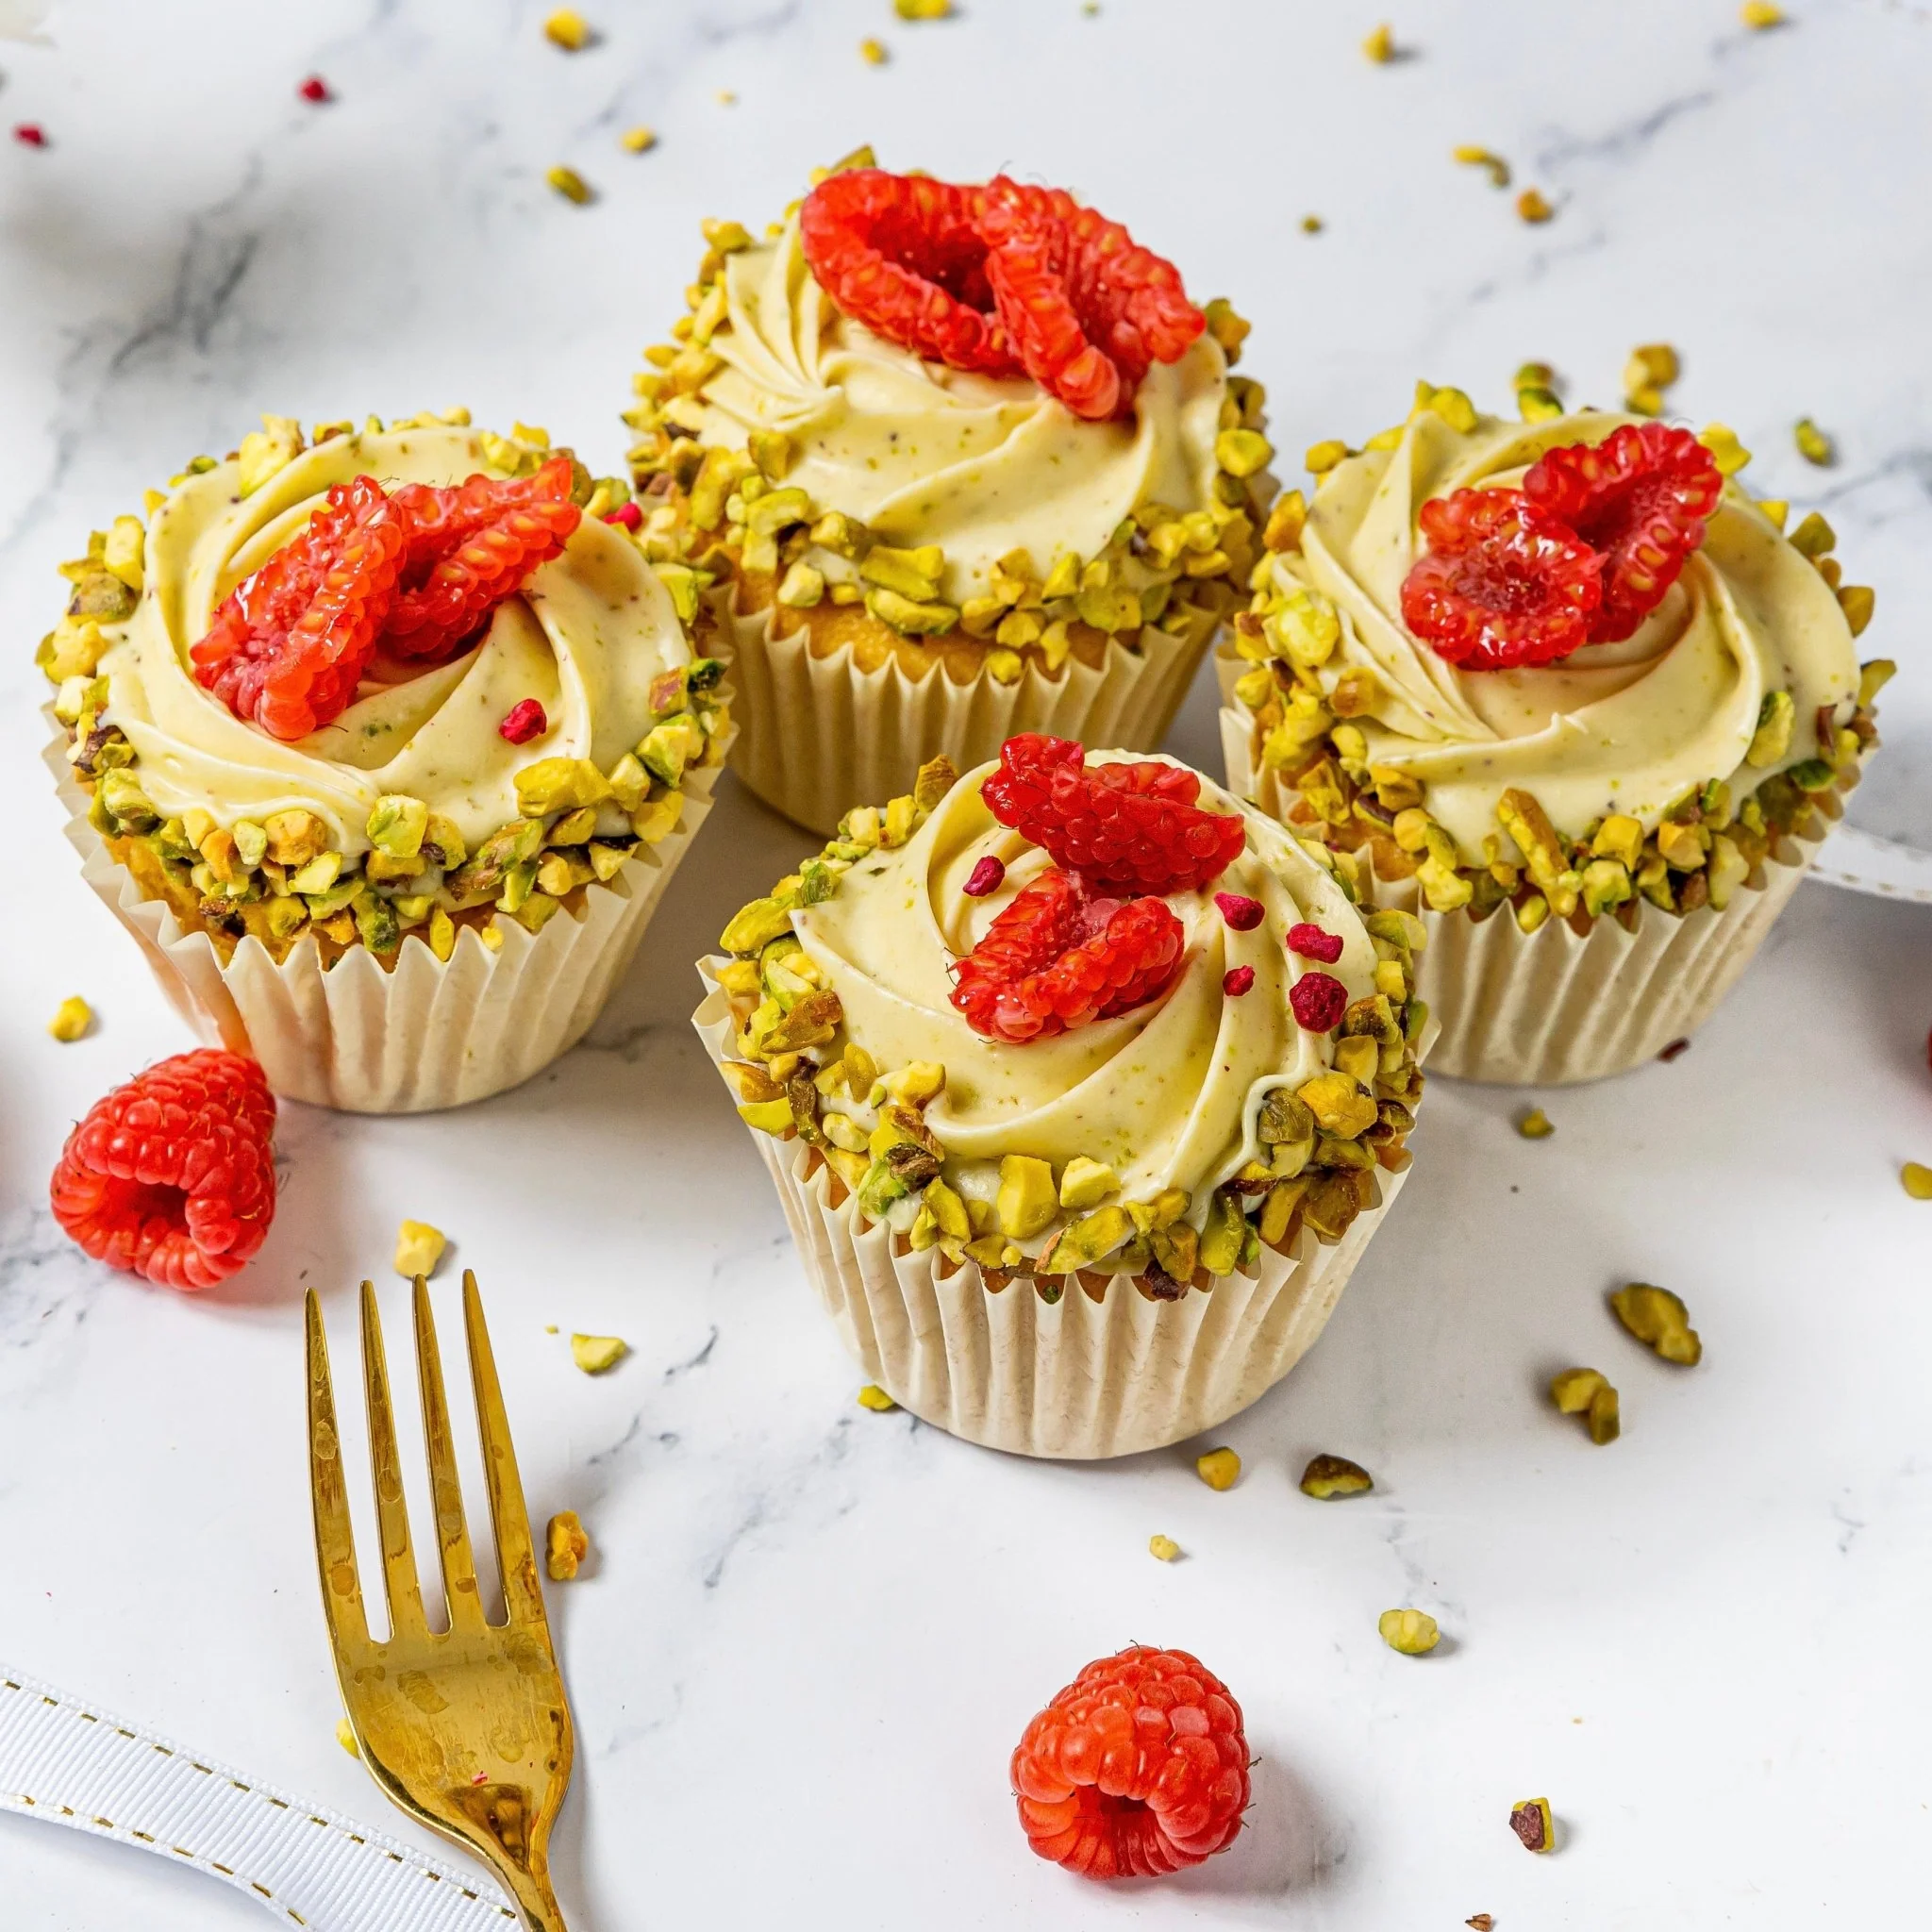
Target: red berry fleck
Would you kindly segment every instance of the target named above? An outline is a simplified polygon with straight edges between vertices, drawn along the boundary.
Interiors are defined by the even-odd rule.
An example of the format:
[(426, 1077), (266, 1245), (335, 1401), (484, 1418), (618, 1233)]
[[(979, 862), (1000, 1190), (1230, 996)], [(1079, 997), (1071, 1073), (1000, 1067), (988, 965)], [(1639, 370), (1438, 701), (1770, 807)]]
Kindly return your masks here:
[(1006, 871), (1004, 863), (995, 856), (986, 855), (979, 859), (962, 889), (965, 895), (974, 897), (988, 896), (1004, 882)]
[(1589, 631), (1592, 641), (1618, 641), (1631, 636), (1674, 584), (1687, 559), (1703, 543), (1707, 519), (1722, 498), (1724, 480), (1710, 454), (1690, 430), (1656, 423), (1621, 426), (1600, 444), (1578, 443), (1550, 450), (1524, 475), (1523, 491), (1541, 511), (1564, 524), (1603, 557), (1601, 604)]
[(47, 137), (42, 127), (36, 124), (20, 124), (13, 128), (13, 136), (17, 142), (36, 148), (44, 148), (48, 143)]
[(1230, 1845), (1240, 1832), (1250, 1791), (1250, 1756), (1239, 1706), (1225, 1686), (1187, 1652), (1135, 1646), (1090, 1664), (1029, 1723), (1010, 1763), (1021, 1823), (1036, 1854), (1089, 1877), (1158, 1876), (1195, 1865)]
[(312, 75), (303, 80), (298, 89), (298, 94), (303, 100), (312, 104), (325, 104), (330, 102), (334, 97), (326, 81), (319, 75)]
[(642, 520), (642, 509), (634, 500), (621, 505), (603, 518), (606, 523), (634, 531), (641, 526)]
[(1264, 918), (1264, 908), (1259, 900), (1230, 892), (1215, 893), (1215, 902), (1228, 926), (1235, 931), (1244, 932), (1254, 929)]
[(1331, 964), (1341, 958), (1343, 948), (1343, 939), (1311, 923), (1298, 923), (1290, 928), (1286, 940), (1288, 949), (1298, 956)]
[(1290, 1004), (1299, 1025), (1311, 1032), (1326, 1033), (1340, 1024), (1347, 1008), (1349, 995), (1341, 982), (1324, 973), (1310, 972), (1299, 976), (1291, 988)]
[(67, 1141), (51, 1183), (51, 1208), (61, 1227), (89, 1256), (158, 1284), (187, 1291), (205, 1289), (238, 1272), (262, 1246), (275, 1206), (275, 1176), (270, 1143), (277, 1108), (257, 1061), (224, 1050), (201, 1049), (161, 1061), (95, 1104)]
[(1223, 989), (1225, 996), (1238, 998), (1243, 996), (1252, 990), (1256, 977), (1256, 970), (1251, 966), (1242, 965), (1229, 970), (1224, 976)]
[(1202, 890), (1224, 871), (1245, 845), (1246, 824), (1242, 815), (1210, 813), (1195, 806), (1201, 781), (1191, 771), (1158, 760), (1123, 760), (1088, 768), (1078, 742), (1023, 733), (1003, 744), (999, 769), (982, 786), (982, 797), (996, 819), (1041, 846), (1063, 868), (1079, 872), (1091, 885), (1114, 891), (1156, 894)]
[(1521, 491), (1469, 489), (1424, 503), (1419, 521), (1429, 550), (1413, 565), (1401, 589), (1402, 612), (1408, 628), (1449, 662), (1470, 672), (1554, 663), (1585, 644), (1603, 595), (1601, 558), (1566, 525), (1537, 508)]
[(512, 744), (524, 744), (544, 734), (549, 727), (546, 711), (539, 700), (525, 699), (516, 704), (498, 724), (499, 735)]
[(958, 963), (952, 1003), (982, 1036), (1015, 1042), (1054, 1035), (1136, 1008), (1164, 993), (1179, 971), (1186, 939), (1182, 924), (1163, 901), (1149, 896), (1129, 901), (1096, 895), (1083, 878), (1055, 869), (1030, 881), (996, 917), (972, 952)]

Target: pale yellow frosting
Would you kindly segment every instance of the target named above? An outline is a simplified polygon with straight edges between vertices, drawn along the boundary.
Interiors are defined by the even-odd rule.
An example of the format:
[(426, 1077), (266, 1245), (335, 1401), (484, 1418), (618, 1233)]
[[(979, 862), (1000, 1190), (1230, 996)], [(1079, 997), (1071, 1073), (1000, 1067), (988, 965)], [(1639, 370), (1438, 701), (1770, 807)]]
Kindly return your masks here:
[(1353, 456), (1324, 478), (1310, 509), (1301, 553), (1275, 559), (1278, 587), (1310, 586), (1331, 600), (1342, 617), (1342, 643), (1320, 675), (1330, 690), (1348, 666), (1373, 668), (1380, 690), (1361, 725), (1374, 761), (1397, 767), (1426, 785), (1426, 809), (1476, 859), (1505, 789), (1531, 791), (1560, 832), (1574, 839), (1605, 814), (1625, 813), (1651, 828), (1686, 791), (1717, 777), (1748, 789), (1774, 770), (1741, 769), (1767, 692), (1789, 690), (1798, 719), (1785, 764), (1814, 756), (1816, 708), (1855, 698), (1859, 675), (1851, 630), (1829, 585), (1745, 496), (1730, 488), (1672, 592), (1631, 640), (1586, 647), (1555, 666), (1486, 673), (1459, 672), (1404, 627), (1400, 587), (1424, 545), (1417, 528), (1423, 504), (1465, 487), (1514, 484), (1546, 448), (1604, 439), (1629, 417), (1590, 411), (1528, 425), (1484, 417), (1465, 435), (1427, 409), (1417, 412), (1395, 448)]
[(726, 259), (727, 321), (708, 345), (725, 364), (701, 389), (700, 441), (741, 449), (752, 430), (778, 430), (791, 438), (797, 455), (784, 484), (804, 489), (816, 506), (858, 517), (887, 543), (942, 546), (948, 564), (941, 593), (954, 604), (983, 591), (994, 561), (1015, 548), (1026, 550), (1042, 572), (1063, 549), (1089, 558), (1106, 548), (1118, 525), (1141, 505), (1156, 501), (1185, 514), (1211, 502), (1215, 445), (1227, 367), (1222, 348), (1205, 334), (1174, 365), (1153, 364), (1137, 394), (1132, 421), (1097, 423), (1079, 420), (1028, 378), (993, 378), (923, 360), (838, 312), (804, 259), (795, 215), (780, 238), (734, 254)]
[[(389, 488), (407, 481), (452, 486), (487, 468), (479, 432), (439, 426), (334, 438), (301, 455), (244, 498), (233, 459), (183, 482), (155, 512), (146, 535), (144, 589), (137, 608), (99, 666), (109, 681), (108, 714), (136, 750), (142, 792), (166, 816), (203, 808), (223, 824), (302, 807), (323, 817), (344, 853), (366, 851), (368, 815), (383, 793), (408, 793), (452, 820), (472, 845), (520, 816), (513, 774), (540, 758), (581, 757), (607, 770), (651, 729), (650, 680), (693, 658), (670, 597), (626, 535), (591, 518), (580, 524), (561, 557), (539, 568), (497, 611), (482, 643), (453, 662), (389, 686), (366, 682), (351, 708), (308, 739), (285, 743), (238, 717), (194, 679), (188, 655), (227, 591), (301, 530), (330, 487), (367, 473)], [(517, 747), (498, 734), (502, 718), (525, 697), (542, 703), (552, 727), (541, 740)]]
[[(979, 793), (991, 763), (962, 778), (904, 848), (873, 853), (844, 874), (833, 898), (792, 913), (798, 938), (841, 1001), (847, 1033), (885, 1069), (933, 1060), (946, 1067), (946, 1091), (924, 1110), (927, 1124), (954, 1159), (971, 1164), (1024, 1153), (1061, 1165), (1081, 1155), (1114, 1168), (1125, 1199), (1146, 1199), (1172, 1186), (1194, 1194), (1198, 1222), (1212, 1188), (1256, 1154), (1255, 1114), (1267, 1089), (1298, 1085), (1331, 1062), (1329, 1040), (1299, 1028), (1287, 1001), (1291, 981), (1305, 970), (1322, 970), (1343, 981), (1352, 1000), (1374, 991), (1374, 942), (1327, 872), (1282, 827), (1206, 782), (1199, 802), (1206, 810), (1245, 813), (1249, 842), (1228, 870), (1206, 890), (1167, 898), (1187, 932), (1183, 969), (1163, 999), (1052, 1038), (1016, 1044), (983, 1039), (950, 1004), (952, 962), (968, 950), (1022, 887), (1050, 863), (1045, 854), (996, 823)], [(1315, 969), (1285, 951), (1287, 929), (1308, 920), (1345, 940), (1339, 962)], [(1265, 919), (1247, 933), (1230, 929), (1214, 901), (1216, 892), (1239, 893), (1262, 902)], [(992, 853), (1008, 867), (1003, 886), (986, 898), (966, 898), (961, 889), (980, 858)], [(1252, 991), (1237, 998), (1223, 992), (1224, 974), (1241, 964), (1255, 969)]]

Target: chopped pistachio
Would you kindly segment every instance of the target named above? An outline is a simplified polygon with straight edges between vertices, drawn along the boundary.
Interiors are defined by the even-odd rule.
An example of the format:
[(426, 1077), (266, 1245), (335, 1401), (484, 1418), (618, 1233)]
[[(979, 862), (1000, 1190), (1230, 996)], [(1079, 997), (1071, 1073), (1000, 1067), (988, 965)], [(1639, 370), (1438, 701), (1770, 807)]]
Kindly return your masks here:
[(598, 1374), (608, 1372), (629, 1352), (628, 1344), (618, 1337), (573, 1333), (570, 1341), (572, 1358), (580, 1371), (589, 1374)]
[(1149, 1553), (1160, 1561), (1171, 1563), (1178, 1559), (1182, 1554), (1181, 1546), (1165, 1535), (1156, 1534), (1149, 1539)]
[(66, 1044), (77, 1041), (89, 1032), (93, 1021), (92, 1009), (84, 998), (75, 995), (62, 1000), (46, 1030), (57, 1041)]
[(1103, 1206), (1061, 1232), (1052, 1248), (1050, 1257), (1053, 1268), (1059, 1273), (1089, 1266), (1112, 1252), (1134, 1234), (1134, 1224), (1125, 1208), (1118, 1205)]
[(1742, 470), (1750, 462), (1750, 453), (1743, 448), (1734, 431), (1723, 424), (1711, 423), (1699, 433), (1699, 440), (1710, 454), (1721, 475), (1728, 477)]
[(1662, 1359), (1683, 1366), (1693, 1366), (1701, 1359), (1701, 1340), (1690, 1324), (1685, 1304), (1674, 1292), (1650, 1284), (1632, 1283), (1613, 1292), (1608, 1299), (1619, 1321), (1632, 1336), (1652, 1347)]
[(884, 1389), (875, 1384), (862, 1385), (857, 1395), (858, 1406), (875, 1413), (889, 1413), (897, 1409), (900, 1406)]
[(874, 542), (858, 565), (860, 579), (914, 602), (931, 602), (938, 598), (944, 567), (944, 553), (939, 545), (925, 545), (911, 550)]
[(379, 852), (392, 858), (415, 858), (420, 852), (428, 825), (428, 807), (425, 801), (399, 793), (379, 797), (368, 819), (366, 832), (373, 846)]
[(360, 1753), (357, 1738), (348, 1719), (345, 1717), (338, 1721), (335, 1731), (336, 1740), (342, 1750), (352, 1757), (359, 1758)]
[(1440, 1628), (1437, 1621), (1429, 1614), (1411, 1607), (1386, 1610), (1378, 1620), (1378, 1632), (1390, 1648), (1408, 1657), (1424, 1655), (1436, 1648), (1440, 1641)]
[(1118, 1175), (1111, 1167), (1084, 1156), (1075, 1156), (1064, 1166), (1059, 1188), (1059, 1205), (1072, 1210), (1082, 1211), (1098, 1207), (1105, 1198), (1119, 1189)]
[(790, 566), (775, 593), (775, 601), (781, 606), (793, 608), (809, 608), (823, 602), (827, 583), (822, 573), (800, 558)]
[(1798, 452), (1804, 459), (1814, 466), (1830, 467), (1836, 460), (1836, 448), (1831, 439), (1809, 417), (1800, 419), (1794, 426), (1794, 440)]
[(1901, 1184), (1909, 1197), (1915, 1200), (1932, 1200), (1932, 1167), (1914, 1161), (1905, 1162), (1900, 1171)]
[(586, 205), (593, 199), (593, 192), (580, 173), (567, 165), (556, 165), (547, 170), (544, 177), (548, 185), (561, 197), (576, 205)]
[(626, 130), (620, 138), (620, 143), (626, 151), (634, 154), (645, 152), (656, 145), (658, 138), (654, 129), (645, 125), (637, 125)]
[(553, 11), (543, 22), (543, 33), (553, 43), (569, 51), (582, 50), (591, 38), (589, 23), (574, 8), (564, 8)]
[(1299, 1485), (1303, 1492), (1316, 1499), (1324, 1500), (1366, 1492), (1373, 1489), (1373, 1479), (1365, 1470), (1350, 1459), (1329, 1454), (1314, 1456), (1306, 1467)]
[(603, 774), (589, 759), (557, 757), (538, 760), (515, 772), (514, 778), (520, 811), (531, 819), (598, 804), (610, 795), (610, 788)]
[(394, 1257), (394, 1271), (404, 1278), (427, 1277), (434, 1274), (447, 1245), (445, 1234), (432, 1224), (406, 1219), (400, 1224)]
[(575, 1511), (562, 1511), (552, 1517), (547, 1524), (545, 1542), (547, 1574), (553, 1581), (563, 1582), (575, 1579), (585, 1557), (590, 1554), (591, 1542)]
[(1024, 1240), (1043, 1231), (1052, 1222), (1059, 1205), (1051, 1164), (1044, 1160), (1021, 1154), (1003, 1157), (1000, 1168), (1000, 1184), (994, 1208), (1001, 1233), (1017, 1240)]
[(263, 429), (244, 436), (239, 453), (239, 486), (242, 496), (250, 495), (293, 460), (303, 448), (303, 433), (299, 423), (290, 418), (263, 415)]
[(1232, 1488), (1241, 1475), (1241, 1464), (1239, 1454), (1230, 1447), (1221, 1446), (1196, 1457), (1194, 1467), (1200, 1479), (1216, 1491), (1224, 1491)]
[(1246, 427), (1222, 430), (1216, 437), (1214, 448), (1217, 465), (1228, 475), (1244, 479), (1256, 475), (1265, 468), (1274, 454), (1273, 445), (1257, 431)]
[(1527, 224), (1536, 225), (1545, 223), (1554, 217), (1556, 209), (1538, 189), (1532, 186), (1526, 188), (1517, 196), (1515, 207), (1518, 217)]
[(1344, 1138), (1353, 1138), (1375, 1124), (1376, 1110), (1374, 1098), (1354, 1078), (1345, 1073), (1330, 1072), (1311, 1077), (1296, 1091), (1296, 1096), (1307, 1106), (1322, 1127)]
[(1869, 625), (1875, 608), (1875, 591), (1869, 586), (1841, 586), (1836, 593), (1853, 638), (1860, 636)]
[(1790, 691), (1776, 689), (1766, 693), (1761, 703), (1756, 731), (1745, 755), (1746, 763), (1757, 770), (1779, 764), (1789, 753), (1795, 721), (1795, 707)]
[(957, 608), (941, 603), (916, 601), (890, 589), (874, 588), (864, 594), (866, 609), (880, 622), (906, 635), (943, 635), (957, 626), (959, 614)]
[(1511, 183), (1511, 170), (1506, 158), (1479, 145), (1460, 144), (1452, 149), (1452, 159), (1461, 164), (1481, 167), (1489, 173), (1491, 186), (1497, 189), (1507, 189)]
[(1311, 474), (1322, 475), (1332, 470), (1351, 454), (1347, 444), (1340, 440), (1330, 439), (1316, 442), (1308, 447), (1305, 455), (1305, 466)]

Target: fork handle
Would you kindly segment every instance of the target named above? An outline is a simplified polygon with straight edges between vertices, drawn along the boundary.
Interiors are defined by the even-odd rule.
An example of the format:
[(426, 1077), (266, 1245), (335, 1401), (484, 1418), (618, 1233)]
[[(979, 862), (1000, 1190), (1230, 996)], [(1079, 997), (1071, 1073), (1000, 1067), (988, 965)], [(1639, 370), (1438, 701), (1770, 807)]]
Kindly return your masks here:
[(498, 1867), (498, 1875), (518, 1905), (526, 1932), (569, 1932), (546, 1874), (537, 1874), (511, 1867)]

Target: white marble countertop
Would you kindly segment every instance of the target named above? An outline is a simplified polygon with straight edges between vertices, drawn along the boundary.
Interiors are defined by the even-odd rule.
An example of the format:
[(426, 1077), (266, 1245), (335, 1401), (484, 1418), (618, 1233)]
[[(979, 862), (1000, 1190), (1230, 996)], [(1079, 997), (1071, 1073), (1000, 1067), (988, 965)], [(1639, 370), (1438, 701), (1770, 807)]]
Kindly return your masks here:
[[(361, 1274), (382, 1280), (400, 1216), (436, 1221), (484, 1280), (534, 1511), (576, 1507), (602, 1554), (553, 1604), (580, 1723), (579, 1773), (558, 1853), (573, 1926), (867, 1926), (1450, 1928), (1489, 1910), (1502, 1932), (1903, 1924), (1932, 1875), (1930, 1708), (1932, 1212), (1900, 1191), (1898, 1161), (1932, 1158), (1927, 912), (1807, 886), (1732, 1001), (1683, 1059), (1546, 1101), (1555, 1139), (1519, 1140), (1507, 1093), (1435, 1086), (1410, 1186), (1308, 1361), (1225, 1431), (1247, 1474), (1216, 1495), (1178, 1450), (1088, 1469), (1008, 1460), (853, 1404), (858, 1377), (809, 1297), (766, 1180), (689, 1029), (695, 954), (805, 841), (731, 788), (591, 1043), (522, 1091), (453, 1117), (370, 1121), (287, 1108), (280, 1218), (260, 1261), (229, 1289), (189, 1301), (92, 1267), (53, 1228), (44, 1184), (69, 1124), (111, 1083), (190, 1042), (71, 859), (42, 765), (32, 645), (57, 610), (53, 562), (193, 450), (230, 448), (264, 408), (313, 417), (469, 404), (482, 420), (537, 422), (614, 465), (632, 360), (679, 308), (702, 214), (771, 215), (814, 164), (871, 138), (888, 161), (972, 179), (1003, 165), (1075, 187), (1248, 311), (1282, 449), (1391, 421), (1422, 373), (1499, 404), (1526, 355), (1607, 399), (1632, 342), (1672, 340), (1687, 361), (1675, 406), (1760, 448), (1759, 490), (1828, 509), (1880, 612), (1868, 642), (1905, 662), (1860, 823), (1932, 843), (1922, 608), (1932, 588), (1928, 9), (1876, 0), (1790, 0), (1793, 25), (1752, 36), (1730, 0), (1414, 5), (1393, 24), (1413, 57), (1377, 69), (1357, 51), (1378, 10), (1300, 0), (971, 0), (949, 25), (901, 27), (885, 0), (601, 0), (602, 44), (572, 58), (542, 42), (537, 0), (330, 0), (300, 8), (66, 0), (49, 49), (0, 48), (0, 123), (40, 122), (49, 146), (0, 145), (1, 803), (13, 866), (0, 989), (0, 1657), (373, 1822), (403, 1827), (331, 1737), (337, 1710), (310, 1566), (300, 1402), (300, 1290), (319, 1286), (341, 1345)], [(1201, 1871), (1152, 1888), (1087, 1886), (1031, 1858), (1013, 1820), (1005, 1760), (1027, 1716), (1088, 1658), (1133, 1639), (1193, 1647), (1236, 1688), (1260, 1757), (1251, 1832)], [(246, 1902), (151, 1858), (0, 1816), (7, 1932), (203, 1932), (260, 1923)], [(1706, 1339), (1704, 1366), (1674, 1372), (1620, 1336), (1601, 1295), (1632, 1276), (1676, 1287)], [(1624, 1390), (1624, 1440), (1598, 1451), (1539, 1398), (1546, 1374), (1573, 1359), (1602, 1364)], [(1313, 1450), (1346, 1452), (1375, 1472), (1373, 1498), (1322, 1507), (1292, 1487)], [(1450, 147), (1495, 147), (1559, 210), (1532, 229)], [(1417, 1662), (1382, 1647), (1376, 1613), (1412, 1600), (1442, 1620), (1442, 1650)], [(1505, 1826), (1512, 1800), (1546, 1790), (1561, 1824), (1556, 1857), (1526, 1857)], [(625, 1335), (632, 1358), (590, 1382), (545, 1324)], [(43, 1023), (75, 991), (100, 1011), (94, 1036), (58, 1047)], [(1789, 436), (1807, 412), (1839, 439), (1838, 467), (1807, 470)], [(1205, 675), (1174, 744), (1205, 763), (1215, 742)], [(578, 209), (542, 186), (553, 162), (577, 165), (600, 197)], [(662, 142), (633, 158), (615, 135), (641, 120)], [(320, 109), (294, 97), (313, 71), (339, 95)]]

